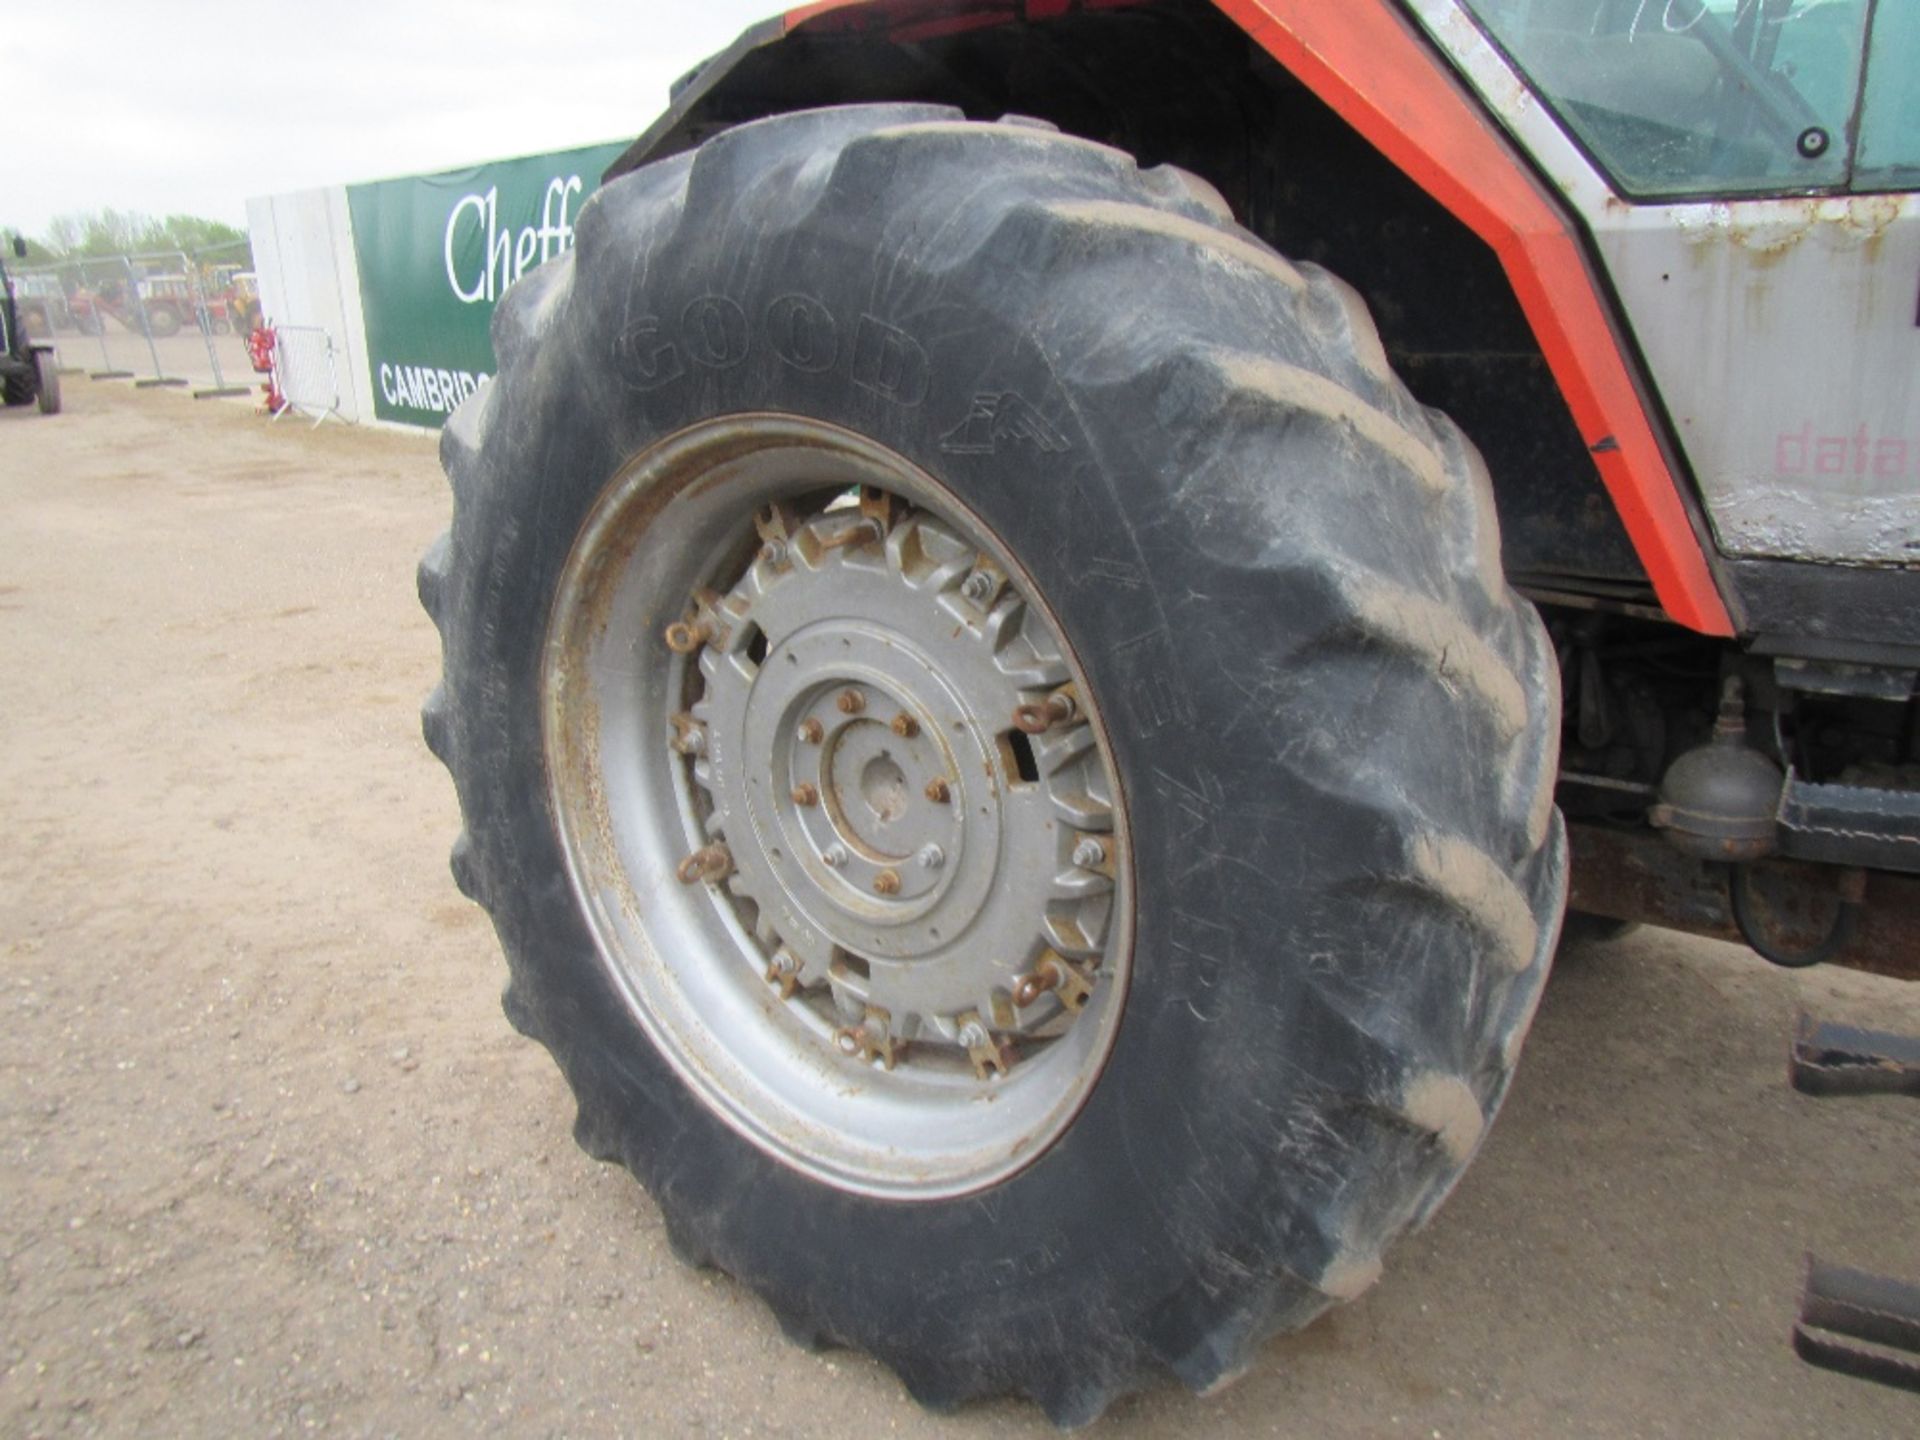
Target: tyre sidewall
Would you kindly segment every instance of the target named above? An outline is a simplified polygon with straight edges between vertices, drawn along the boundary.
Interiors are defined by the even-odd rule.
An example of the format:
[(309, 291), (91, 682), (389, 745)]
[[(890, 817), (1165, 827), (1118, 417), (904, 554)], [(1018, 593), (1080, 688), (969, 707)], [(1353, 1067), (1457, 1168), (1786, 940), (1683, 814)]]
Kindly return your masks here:
[[(645, 266), (597, 263), (596, 275), (647, 274), (644, 292), (571, 290), (525, 364), (504, 363), (488, 402), (487, 482), (463, 497), (454, 535), (481, 616), (446, 660), (480, 765), (503, 782), (462, 794), (507, 950), (538, 975), (515, 978), (509, 1012), (552, 1049), (581, 1096), (581, 1140), (595, 1153), (623, 1159), (660, 1199), (683, 1245), (791, 1308), (817, 1311), (828, 1334), (917, 1366), (991, 1327), (1011, 1346), (1049, 1343), (1064, 1313), (1111, 1313), (1116, 1303), (1177, 1313), (1184, 1294), (1274, 1293), (1275, 1256), (1307, 1281), (1343, 1260), (1331, 1217), (1341, 1189), (1385, 1168), (1430, 1166), (1437, 1185), (1448, 1170), (1422, 1136), (1398, 1146), (1337, 1099), (1396, 1081), (1371, 1074), (1302, 978), (1312, 963), (1353, 964), (1351, 922), (1329, 942), (1320, 896), (1397, 858), (1400, 839), (1280, 763), (1256, 714), (1263, 678), (1244, 669), (1246, 636), (1276, 656), (1327, 628), (1327, 600), (1221, 552), (1211, 518), (1175, 503), (1181, 457), (1151, 406), (1063, 369), (1044, 351), (1036, 313), (994, 258), (897, 286), (904, 303), (875, 305), (872, 255), (817, 235), (776, 237), (749, 266), (726, 235), (648, 250)], [(790, 1171), (724, 1127), (654, 1053), (601, 964), (569, 890), (548, 807), (538, 700), (547, 605), (581, 524), (608, 484), (648, 445), (702, 419), (769, 408), (838, 424), (889, 446), (952, 489), (1027, 568), (1089, 679), (1130, 816), (1137, 915), (1131, 993), (1106, 1070), (1074, 1127), (1026, 1170), (979, 1196), (934, 1203), (888, 1203), (832, 1190)], [(1269, 1322), (1297, 1323), (1326, 1302), (1305, 1283), (1280, 1288)], [(1112, 1321), (1116, 1334), (1152, 1328), (1137, 1318)]]

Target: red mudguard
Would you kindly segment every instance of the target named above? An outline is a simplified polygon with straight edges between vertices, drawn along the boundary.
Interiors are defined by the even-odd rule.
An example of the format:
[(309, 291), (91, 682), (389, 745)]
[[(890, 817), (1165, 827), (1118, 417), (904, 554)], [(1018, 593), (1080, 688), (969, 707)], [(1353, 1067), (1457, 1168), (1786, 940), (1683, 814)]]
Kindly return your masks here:
[[(1710, 635), (1731, 636), (1734, 630), (1683, 501), (1679, 478), (1659, 437), (1584, 249), (1570, 222), (1476, 100), (1390, 0), (1215, 0), (1216, 4), (1276, 60), (1496, 252), (1666, 613), (1682, 625)], [(786, 30), (880, 30), (903, 43), (1021, 20), (1047, 20), (1074, 8), (1073, 0), (822, 0), (787, 13)], [(1078, 9), (1122, 8), (1139, 0), (1078, 0)]]

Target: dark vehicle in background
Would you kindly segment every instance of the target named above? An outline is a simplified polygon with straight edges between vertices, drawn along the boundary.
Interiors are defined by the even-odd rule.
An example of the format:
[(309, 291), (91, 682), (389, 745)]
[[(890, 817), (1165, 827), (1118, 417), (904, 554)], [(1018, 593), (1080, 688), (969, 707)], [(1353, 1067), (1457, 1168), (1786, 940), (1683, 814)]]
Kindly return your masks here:
[[(0, 264), (0, 386), (8, 408), (37, 402), (42, 413), (53, 414), (60, 410), (60, 387), (53, 347), (30, 342), (16, 301), (14, 281)], [(23, 239), (14, 237), (13, 254), (23, 258), (27, 250)]]

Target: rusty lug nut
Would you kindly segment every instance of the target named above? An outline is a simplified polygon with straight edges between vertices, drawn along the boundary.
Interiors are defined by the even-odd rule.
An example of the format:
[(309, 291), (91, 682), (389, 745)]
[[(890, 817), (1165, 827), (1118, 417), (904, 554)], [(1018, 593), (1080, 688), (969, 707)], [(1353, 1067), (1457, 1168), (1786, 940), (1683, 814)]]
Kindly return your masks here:
[(905, 739), (912, 739), (919, 733), (920, 727), (917, 721), (911, 716), (905, 713), (900, 713), (893, 718), (890, 728), (898, 736)]
[(817, 805), (819, 801), (819, 793), (816, 787), (810, 783), (802, 783), (792, 788), (791, 797), (795, 804), (802, 807), (811, 807)]
[(992, 1072), (1002, 1076), (1007, 1074), (1015, 1055), (1012, 1046), (996, 1040), (976, 1016), (969, 1016), (960, 1027), (957, 1039), (967, 1051), (977, 1079), (985, 1081)]
[(874, 879), (873, 888), (879, 894), (886, 896), (898, 894), (901, 888), (901, 880), (897, 872), (891, 869), (887, 869), (880, 872)]
[(1106, 846), (1096, 837), (1085, 836), (1078, 841), (1072, 852), (1072, 861), (1075, 866), (1088, 869), (1098, 868), (1106, 862), (1107, 856)]
[(857, 547), (878, 542), (884, 538), (885, 532), (880, 522), (871, 518), (862, 518), (819, 540), (820, 547), (825, 550), (849, 547)]
[(704, 753), (706, 746), (706, 735), (704, 727), (690, 713), (680, 712), (672, 715), (670, 720), (675, 732), (670, 742), (670, 747), (679, 754), (687, 756), (698, 756)]
[(1072, 1014), (1084, 1009), (1092, 993), (1092, 982), (1080, 970), (1056, 956), (1048, 955), (1041, 959), (1031, 974), (1018, 978), (1012, 990), (1016, 1007), (1026, 1008), (1048, 993), (1057, 992), (1062, 1008)]
[(725, 845), (716, 844), (705, 847), (687, 856), (677, 868), (676, 874), (681, 883), (690, 885), (703, 880), (710, 884), (716, 884), (732, 872), (733, 864), (730, 852)]
[(1020, 977), (1015, 983), (1012, 994), (1015, 1005), (1020, 1008), (1028, 1008), (1059, 985), (1060, 977), (1057, 967), (1043, 962), (1034, 972)]
[(777, 986), (782, 1000), (791, 999), (798, 988), (800, 975), (800, 964), (790, 952), (783, 949), (775, 953), (767, 966), (764, 977), (767, 983)]
[(866, 699), (863, 693), (857, 689), (849, 688), (842, 691), (836, 701), (837, 707), (843, 714), (854, 715), (863, 712), (866, 707)]
[(683, 620), (670, 623), (665, 629), (665, 641), (670, 650), (678, 654), (690, 654), (699, 649), (711, 636), (711, 631), (704, 621), (690, 623)]
[(879, 1059), (885, 1069), (891, 1071), (905, 1050), (905, 1045), (892, 1037), (885, 1013), (869, 1008), (868, 1021), (857, 1026), (843, 1028), (835, 1033), (835, 1047), (848, 1058), (864, 1061)]
[(1035, 735), (1041, 734), (1057, 725), (1070, 722), (1078, 711), (1072, 696), (1064, 692), (1057, 692), (1040, 704), (1023, 704), (1016, 708), (1013, 718), (1014, 725), (1025, 733)]
[(824, 738), (824, 727), (818, 719), (808, 718), (798, 726), (798, 738), (805, 743), (815, 745), (820, 744)]
[(950, 801), (951, 793), (949, 782), (944, 778), (936, 778), (928, 782), (924, 792), (926, 799), (935, 804), (945, 804)]

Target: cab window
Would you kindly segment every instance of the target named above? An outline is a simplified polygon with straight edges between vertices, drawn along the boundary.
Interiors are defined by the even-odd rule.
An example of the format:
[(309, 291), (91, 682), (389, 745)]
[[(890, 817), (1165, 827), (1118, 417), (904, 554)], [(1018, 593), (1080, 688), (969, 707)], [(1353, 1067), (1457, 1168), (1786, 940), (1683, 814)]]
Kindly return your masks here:
[(1877, 5), (1872, 27), (1854, 183), (1856, 189), (1913, 189), (1920, 185), (1920, 59), (1920, 4), (1913, 0), (1884, 0)]
[[(1482, 25), (1625, 194), (1641, 197), (1778, 193), (1843, 187), (1849, 182), (1850, 138), (1866, 44), (1870, 0), (1465, 0)], [(1888, 3), (1878, 9), (1903, 14), (1883, 31), (1905, 30), (1910, 51), (1916, 3)], [(1885, 81), (1891, 107), (1911, 104), (1890, 61)], [(1905, 122), (1911, 160), (1912, 122)]]

